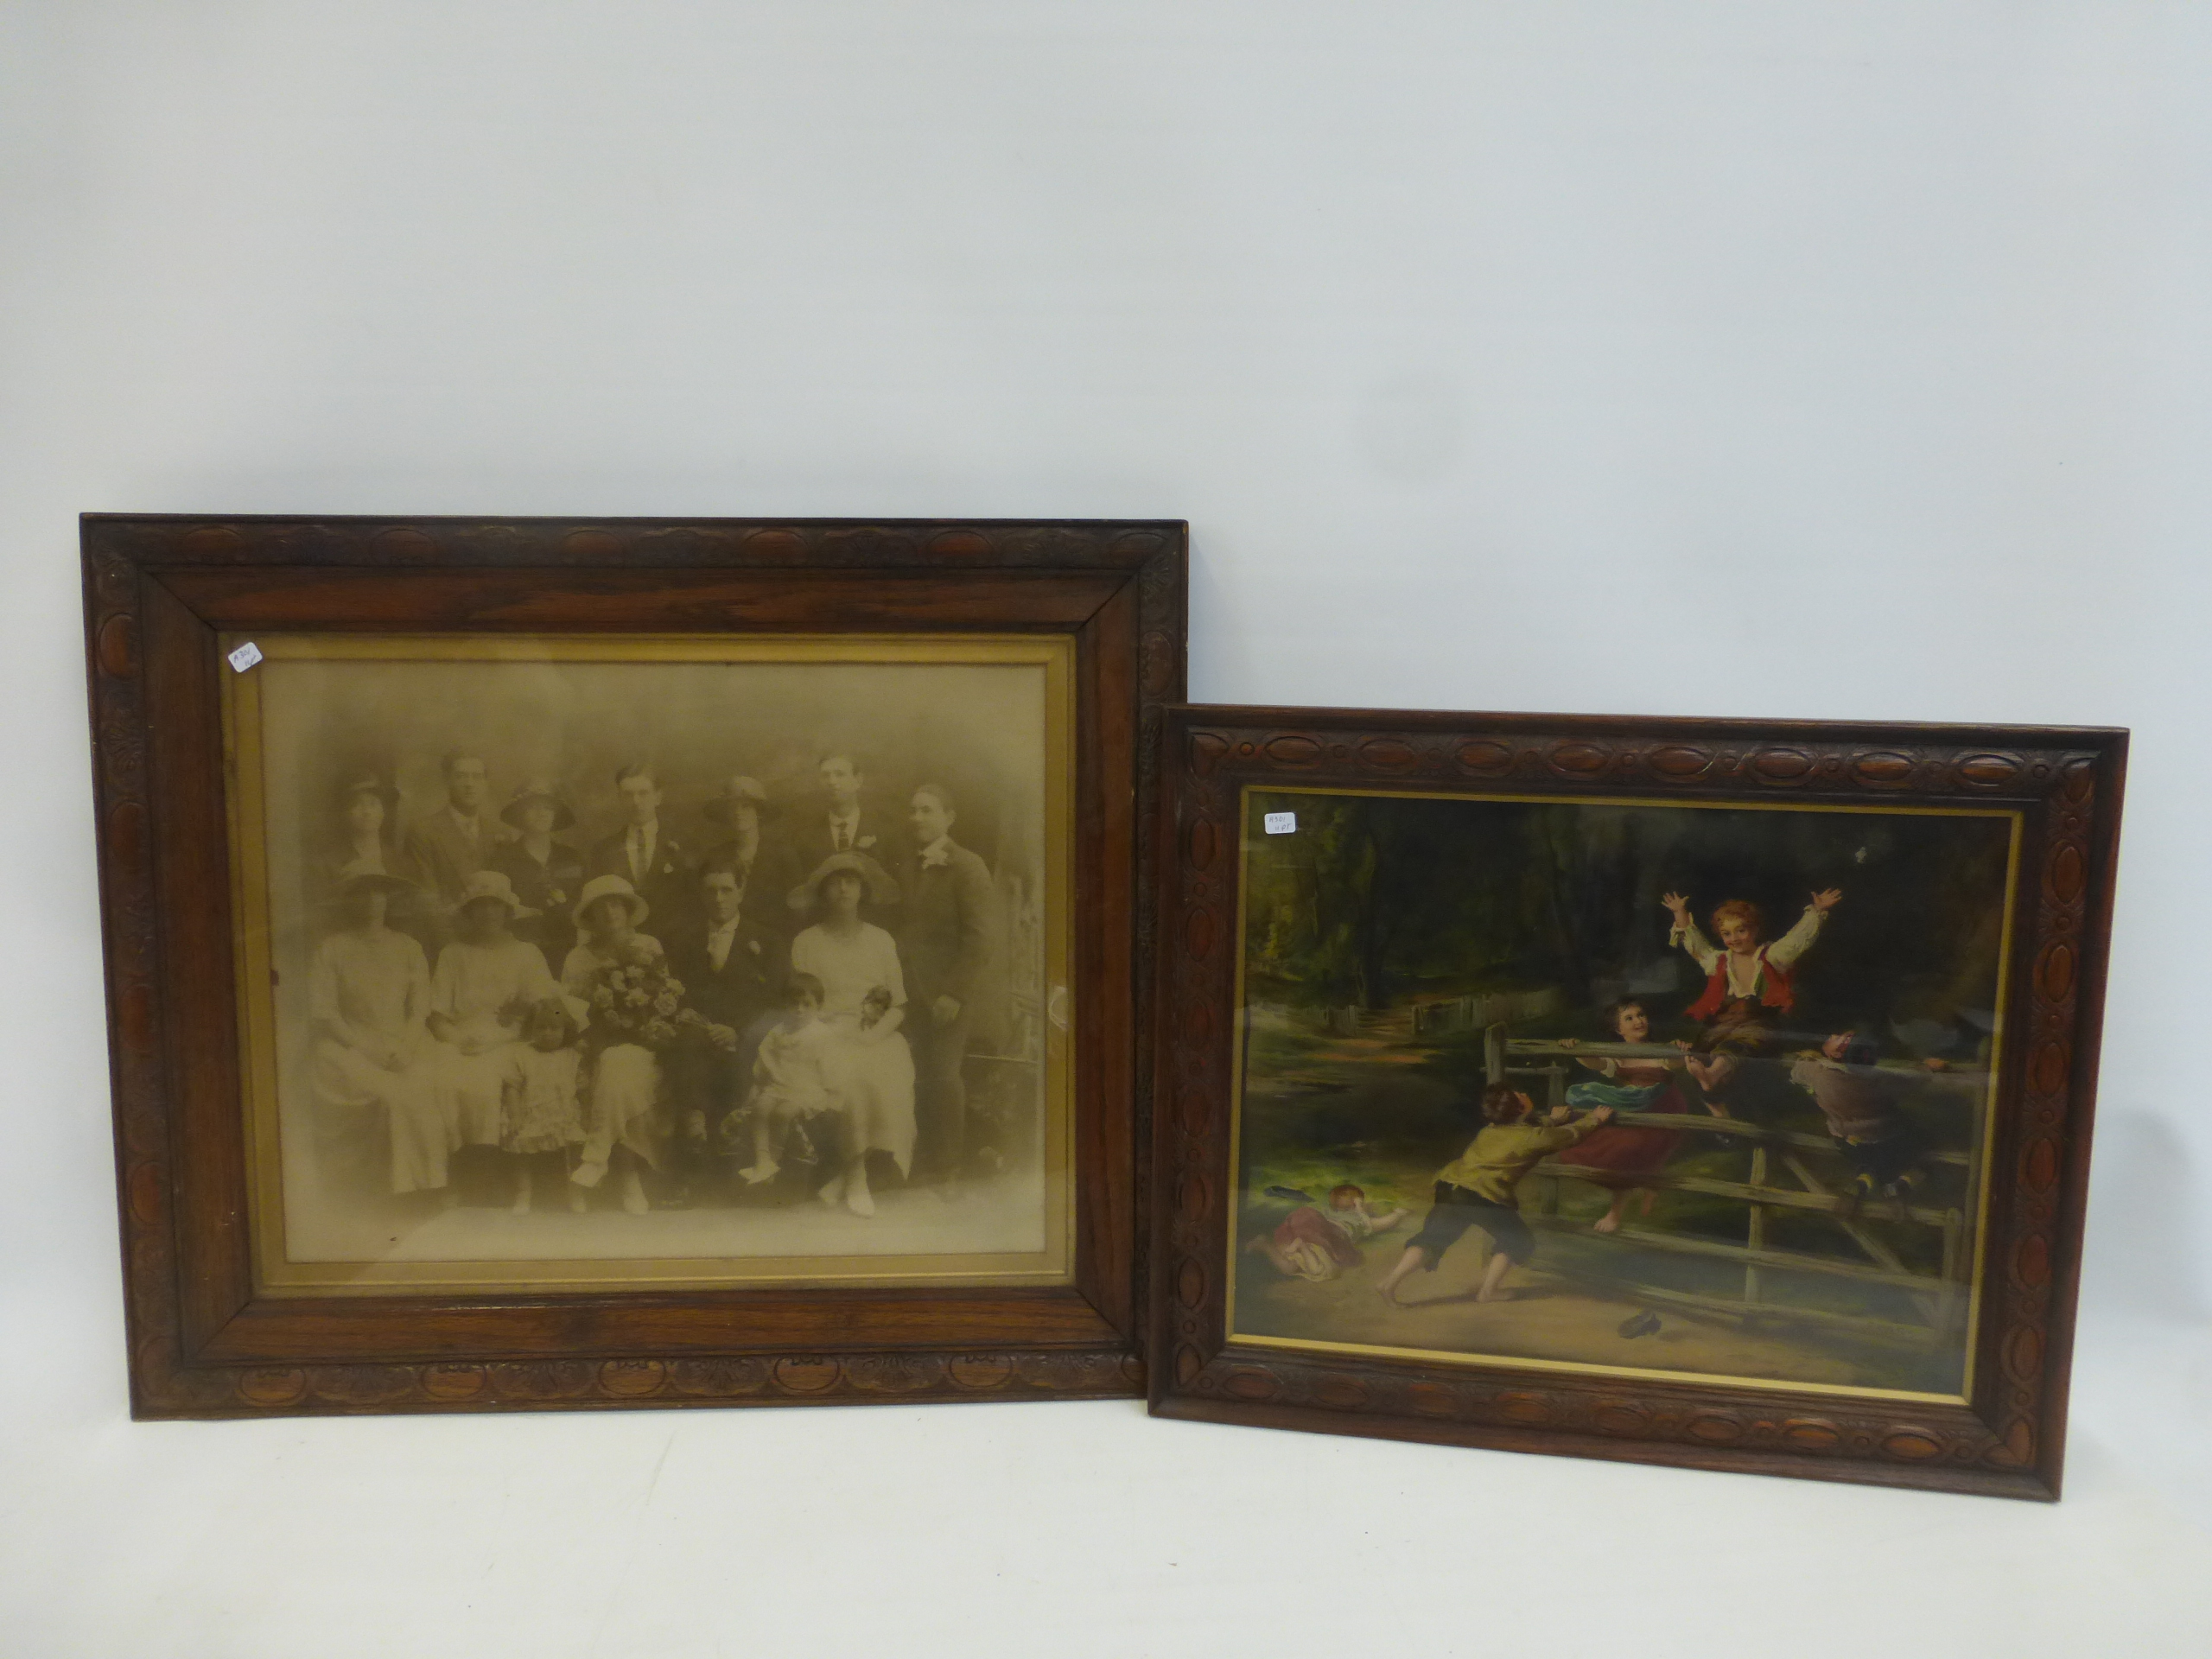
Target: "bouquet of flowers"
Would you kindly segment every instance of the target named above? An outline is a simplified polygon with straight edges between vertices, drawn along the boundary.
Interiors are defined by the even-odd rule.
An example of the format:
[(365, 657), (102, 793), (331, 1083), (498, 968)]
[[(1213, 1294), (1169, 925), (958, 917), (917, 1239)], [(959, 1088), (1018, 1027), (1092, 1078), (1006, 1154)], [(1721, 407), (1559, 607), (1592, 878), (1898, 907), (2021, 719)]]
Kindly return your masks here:
[(630, 941), (618, 959), (600, 968), (588, 990), (589, 1033), (600, 1046), (618, 1043), (632, 1043), (657, 1051), (672, 1045), (683, 1032), (704, 1022), (683, 1004), (684, 987), (670, 971), (658, 943), (639, 935)]

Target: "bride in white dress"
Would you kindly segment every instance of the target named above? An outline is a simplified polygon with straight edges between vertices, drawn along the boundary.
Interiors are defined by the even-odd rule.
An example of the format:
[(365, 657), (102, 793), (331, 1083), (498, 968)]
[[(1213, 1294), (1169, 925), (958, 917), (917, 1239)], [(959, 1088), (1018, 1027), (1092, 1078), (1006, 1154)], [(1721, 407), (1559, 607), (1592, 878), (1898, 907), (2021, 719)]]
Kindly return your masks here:
[[(904, 1176), (910, 1168), (915, 1135), (913, 1062), (901, 1030), (907, 995), (892, 935), (859, 917), (863, 899), (880, 905), (897, 901), (898, 887), (873, 859), (850, 851), (827, 857), (789, 897), (793, 909), (813, 912), (817, 920), (798, 935), (791, 946), (792, 970), (814, 976), (823, 986), (823, 1017), (830, 1028), (823, 1058), (842, 1122), (842, 1168), (832, 1173), (818, 1196), (864, 1217), (875, 1213), (866, 1169), (869, 1152), (887, 1153)], [(874, 1007), (863, 1007), (877, 993)]]

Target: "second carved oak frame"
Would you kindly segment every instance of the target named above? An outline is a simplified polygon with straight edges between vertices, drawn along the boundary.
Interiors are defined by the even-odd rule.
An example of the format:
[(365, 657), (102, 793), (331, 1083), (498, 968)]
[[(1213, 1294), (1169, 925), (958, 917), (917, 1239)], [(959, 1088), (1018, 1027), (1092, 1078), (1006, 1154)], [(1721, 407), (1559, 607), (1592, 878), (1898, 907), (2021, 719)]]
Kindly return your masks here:
[[(1159, 848), (1151, 1409), (1172, 1417), (2047, 1499), (2058, 1494), (2126, 736), (2121, 731), (1198, 707), (1170, 710), (1163, 734)], [(1382, 1328), (1373, 1286), (1407, 1236), (1376, 1238), (1335, 1283), (1300, 1285), (1287, 1253), (1272, 1273), (1260, 1250), (1288, 1203), (1326, 1204), (1327, 1181), (1373, 1179), (1310, 1164), (1304, 1186), (1240, 1160), (1238, 1096), (1252, 1052), (1290, 1052), (1305, 1069), (1275, 1100), (1345, 1084), (1363, 1055), (1344, 1055), (1343, 1036), (1384, 1046), (1476, 1004), (1476, 1064), (1540, 1090), (1532, 1056), (1548, 1049), (1557, 1075), (1590, 1077), (1532, 1015), (1575, 1016), (1554, 994), (1386, 1012), (1258, 1003), (1241, 977), (1249, 945), (1271, 963), (1279, 943), (1247, 914), (1245, 878), (1255, 858), (1287, 867), (1293, 804), (1323, 817), (1345, 798), (1560, 813), (1607, 801), (1683, 821), (1682, 807), (1750, 808), (1772, 821), (1777, 806), (1989, 822), (2011, 836), (2004, 932), (1988, 934), (1996, 1030), (1980, 1058), (1986, 1209), (1979, 1249), (1944, 1257), (1945, 1304), (1980, 1307), (1958, 1323), (1966, 1382), (1956, 1399), (1670, 1376), (1623, 1364), (1560, 1365), (1389, 1349), (1377, 1338), (1333, 1343), (1236, 1337), (1247, 1292)], [(1827, 1229), (1858, 1212), (1830, 1203), (1818, 1178), (1847, 1147), (1827, 1139), (1799, 1094), (1794, 1120), (1718, 1142), (1764, 1160), (1752, 1139), (1782, 1142), (1770, 1185), (1756, 1187), (1702, 1178), (1702, 1192), (1787, 1204)], [(1546, 1228), (1533, 1261), (1618, 1248), (1560, 1208), (1560, 1191), (1591, 1192), (1571, 1172), (1522, 1205)], [(1673, 1249), (1731, 1261), (1749, 1305), (1759, 1276), (1808, 1260), (1762, 1243), (1755, 1223), (1749, 1247), (1690, 1238)], [(1681, 955), (1666, 938), (1649, 870), (1632, 922), (1647, 965)], [(1679, 1330), (1713, 1329), (1716, 1301), (1676, 1294), (1654, 1306)], [(1371, 1127), (1334, 1122), (1352, 1160), (1390, 1127), (1380, 1108)], [(1658, 1020), (1678, 1020), (1687, 1000), (1637, 980)], [(1844, 1269), (1864, 1283), (1925, 1284), (1862, 1259)], [(1616, 1350), (1662, 1323), (1656, 1314), (1599, 1332)], [(1426, 1173), (1466, 1143), (1464, 1128), (1415, 1166)], [(1317, 851), (1288, 909), (1312, 906)], [(1452, 1122), (1464, 1122), (1483, 1086), (1477, 1069)], [(1474, 1243), (1446, 1255), (1471, 1283)], [(1303, 1224), (1322, 1246), (1336, 1244), (1310, 1211)], [(1889, 1077), (1911, 1068), (1890, 1038)], [(1429, 1193), (1396, 1189), (1417, 1218)], [(1444, 1300), (1490, 1317), (1467, 1290)], [(1325, 1256), (1303, 1276), (1332, 1278)], [(1508, 1295), (1559, 1296), (1541, 1285)]]
[[(274, 1414), (1084, 1397), (1141, 1392), (1141, 986), (1150, 969), (1144, 921), (1153, 729), (1184, 685), (1187, 532), (1180, 522), (201, 518), (90, 514), (82, 524), (83, 575), (132, 1403), (140, 1417), (252, 1416)], [(276, 1298), (256, 1292), (225, 784), (221, 645), (242, 634), (329, 633), (1054, 635), (1072, 641), (1074, 1074), (1071, 1281), (1037, 1286), (758, 1287), (544, 1294)]]

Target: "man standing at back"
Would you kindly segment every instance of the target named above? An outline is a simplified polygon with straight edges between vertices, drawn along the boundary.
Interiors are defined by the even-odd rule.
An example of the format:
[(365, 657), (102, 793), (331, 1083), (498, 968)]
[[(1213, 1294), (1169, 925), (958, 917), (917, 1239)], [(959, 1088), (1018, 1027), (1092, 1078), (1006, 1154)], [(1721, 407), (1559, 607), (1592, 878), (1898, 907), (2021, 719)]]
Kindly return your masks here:
[(1003, 1016), (1004, 929), (998, 893), (982, 859), (950, 837), (956, 814), (952, 796), (942, 785), (925, 784), (913, 791), (907, 820), (918, 851), (899, 869), (905, 893), (899, 943), (910, 1009), (905, 1025), (916, 1058), (917, 1181), (932, 1180), (950, 1197), (970, 1159), (965, 1060), (971, 1048), (997, 1041)]
[(617, 875), (626, 880), (646, 903), (656, 936), (662, 938), (696, 914), (695, 872), (690, 855), (660, 824), (658, 814), (663, 800), (656, 773), (651, 764), (633, 762), (619, 768), (614, 779), (626, 822), (625, 827), (595, 844), (587, 867), (587, 876)]
[(786, 845), (791, 880), (802, 880), (826, 858), (842, 851), (864, 854), (903, 882), (908, 855), (905, 836), (893, 818), (865, 805), (862, 798), (864, 777), (852, 755), (835, 751), (823, 756), (817, 768), (822, 804), (815, 810), (794, 812)]
[(446, 804), (410, 826), (402, 848), (402, 861), (418, 884), (435, 893), (442, 912), (458, 904), (471, 876), (487, 867), (493, 849), (505, 836), (484, 810), (488, 797), (487, 771), (483, 759), (467, 749), (454, 749), (442, 757), (442, 768), (448, 793)]

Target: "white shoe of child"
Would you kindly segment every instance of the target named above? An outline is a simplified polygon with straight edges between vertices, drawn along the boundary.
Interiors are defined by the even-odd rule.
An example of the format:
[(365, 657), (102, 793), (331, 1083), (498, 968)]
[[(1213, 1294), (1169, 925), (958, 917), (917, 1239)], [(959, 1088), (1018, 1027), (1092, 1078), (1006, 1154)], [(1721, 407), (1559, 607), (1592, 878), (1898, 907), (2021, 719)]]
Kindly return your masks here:
[(771, 1180), (778, 1174), (779, 1166), (772, 1162), (769, 1162), (747, 1167), (739, 1172), (739, 1179), (749, 1185), (757, 1185)]
[(597, 1186), (607, 1173), (607, 1164), (603, 1161), (587, 1160), (581, 1163), (569, 1175), (569, 1180), (580, 1187), (589, 1188)]
[(864, 1187), (852, 1187), (848, 1190), (844, 1198), (844, 1207), (856, 1217), (871, 1217), (875, 1214), (875, 1208), (871, 1193)]
[(839, 1175), (820, 1188), (817, 1195), (819, 1200), (826, 1206), (836, 1207), (843, 1198), (847, 1184), (845, 1176)]
[(635, 1215), (648, 1213), (649, 1206), (641, 1179), (636, 1170), (626, 1171), (622, 1178), (620, 1189), (622, 1207), (627, 1212)]

